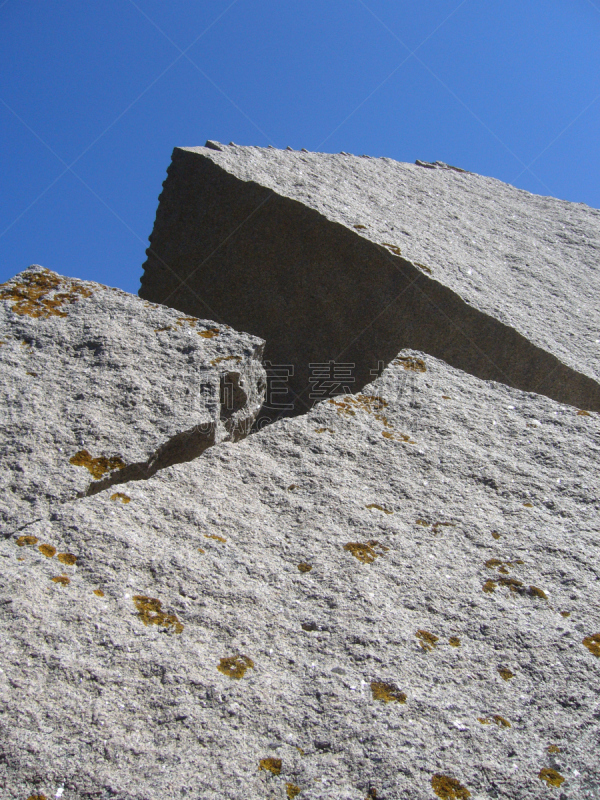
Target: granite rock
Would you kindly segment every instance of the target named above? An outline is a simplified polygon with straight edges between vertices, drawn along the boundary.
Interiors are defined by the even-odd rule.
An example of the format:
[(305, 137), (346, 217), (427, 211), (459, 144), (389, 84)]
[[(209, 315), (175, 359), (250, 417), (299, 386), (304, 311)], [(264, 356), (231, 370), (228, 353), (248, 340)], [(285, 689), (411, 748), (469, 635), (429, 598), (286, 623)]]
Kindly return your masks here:
[(130, 479), (143, 479), (167, 465), (194, 458), (211, 444), (247, 435), (264, 398), (265, 373), (261, 363), (263, 341), (207, 320), (185, 317), (172, 309), (147, 302), (120, 290), (67, 278), (35, 265), (0, 287), (0, 361), (2, 372), (2, 474), (0, 490), (0, 515), (8, 530), (45, 516), (53, 505)]
[(193, 461), (168, 467), (149, 478), (56, 506), (51, 517), (31, 524), (25, 532), (0, 541), (0, 623), (2, 636), (0, 782), (7, 800), (62, 793), (63, 800), (168, 800), (185, 797), (206, 800), (305, 800), (566, 799), (600, 798), (598, 682), (600, 678), (600, 591), (597, 464), (600, 453), (599, 415), (467, 374), (421, 352), (404, 350), (363, 392), (327, 399), (306, 414), (277, 422), (237, 443), (220, 442)]
[(418, 349), (485, 380), (493, 380), (588, 410), (600, 411), (600, 324), (596, 310), (600, 287), (600, 212), (582, 205), (534, 195), (494, 180), (439, 163), (403, 164), (390, 160), (209, 143), (205, 147), (175, 148), (159, 205), (140, 294), (192, 314), (208, 316), (265, 338), (267, 363), (293, 367), (286, 401), (298, 414), (311, 406), (311, 364), (352, 363), (355, 382), (345, 390), (358, 391), (405, 347)]

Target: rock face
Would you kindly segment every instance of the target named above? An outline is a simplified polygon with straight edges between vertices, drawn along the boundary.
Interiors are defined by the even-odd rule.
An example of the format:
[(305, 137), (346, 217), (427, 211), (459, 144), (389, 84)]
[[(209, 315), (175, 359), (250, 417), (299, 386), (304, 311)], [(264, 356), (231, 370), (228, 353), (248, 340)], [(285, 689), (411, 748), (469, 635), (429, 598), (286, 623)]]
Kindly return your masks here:
[(64, 800), (95, 797), (128, 800), (306, 798), (310, 800), (377, 800), (598, 798), (600, 789), (597, 693), (600, 667), (598, 494), (599, 418), (550, 399), (475, 378), (421, 352), (403, 351), (378, 380), (358, 394), (326, 400), (305, 415), (277, 422), (239, 443), (222, 442), (191, 462), (172, 466), (148, 478), (55, 507), (53, 516), (1, 541), (2, 590), (0, 595), (3, 798), (53, 797), (62, 786)]
[(314, 404), (311, 364), (342, 362), (355, 365), (348, 391), (359, 391), (404, 347), (422, 350), (480, 378), (500, 382), (588, 410), (600, 410), (600, 326), (596, 309), (600, 288), (600, 212), (584, 206), (536, 196), (490, 179), (438, 164), (402, 164), (389, 160), (232, 146), (209, 142), (206, 147), (176, 148), (160, 201), (139, 295), (193, 314), (206, 315), (265, 338), (267, 363), (292, 367), (288, 397), (280, 396), (277, 409), (293, 402), (297, 414)]
[(165, 466), (194, 458), (215, 443), (247, 435), (264, 398), (265, 373), (261, 363), (263, 341), (214, 322), (183, 316), (172, 309), (145, 302), (122, 291), (91, 283), (65, 278), (40, 267), (31, 267), (0, 287), (0, 358), (2, 373), (2, 484), (0, 488), (0, 512), (4, 523), (23, 525), (39, 516), (44, 517), (50, 506), (130, 480), (144, 479)]

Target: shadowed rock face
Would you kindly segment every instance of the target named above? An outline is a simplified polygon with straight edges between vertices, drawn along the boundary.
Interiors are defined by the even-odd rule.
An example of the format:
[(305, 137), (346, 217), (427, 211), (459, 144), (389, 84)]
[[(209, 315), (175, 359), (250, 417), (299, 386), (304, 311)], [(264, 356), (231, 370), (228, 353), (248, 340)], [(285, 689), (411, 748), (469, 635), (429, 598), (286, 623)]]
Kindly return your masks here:
[[(361, 389), (404, 347), (419, 349), (471, 374), (591, 410), (600, 410), (600, 386), (595, 379), (595, 357), (581, 358), (582, 338), (594, 335), (587, 319), (573, 310), (574, 338), (548, 334), (547, 319), (565, 299), (554, 284), (556, 269), (545, 277), (539, 264), (531, 268), (530, 286), (515, 297), (515, 279), (506, 275), (515, 264), (501, 248), (479, 260), (478, 245), (467, 248), (472, 263), (479, 264), (479, 285), (460, 279), (465, 259), (465, 246), (447, 250), (448, 239), (473, 222), (454, 213), (471, 200), (480, 207), (476, 220), (484, 229), (487, 246), (502, 215), (512, 210), (524, 218), (505, 224), (514, 234), (510, 245), (532, 261), (531, 205), (545, 199), (563, 209), (562, 227), (553, 206), (547, 237), (563, 236), (574, 206), (531, 195), (479, 176), (378, 160), (276, 151), (215, 145), (211, 148), (175, 149), (161, 198), (139, 295), (193, 314), (204, 314), (267, 339), (265, 359), (275, 365), (293, 365), (288, 397), (279, 396), (280, 405), (293, 401), (293, 413), (301, 413), (312, 405), (309, 364), (332, 362), (352, 363), (355, 382), (337, 391)], [(600, 247), (600, 224), (596, 211), (577, 207), (588, 242), (594, 231)], [(577, 264), (568, 263), (564, 280), (570, 285), (581, 280)], [(393, 180), (405, 188), (394, 205), (386, 195)], [(440, 244), (432, 244), (432, 215), (438, 215)], [(443, 189), (447, 205), (426, 204)], [(598, 272), (585, 265), (590, 285), (599, 282)], [(431, 251), (429, 259), (417, 246), (419, 234)], [(583, 306), (590, 300), (587, 288), (576, 301)], [(405, 240), (417, 255), (404, 259)], [(440, 265), (433, 258), (455, 260)]]

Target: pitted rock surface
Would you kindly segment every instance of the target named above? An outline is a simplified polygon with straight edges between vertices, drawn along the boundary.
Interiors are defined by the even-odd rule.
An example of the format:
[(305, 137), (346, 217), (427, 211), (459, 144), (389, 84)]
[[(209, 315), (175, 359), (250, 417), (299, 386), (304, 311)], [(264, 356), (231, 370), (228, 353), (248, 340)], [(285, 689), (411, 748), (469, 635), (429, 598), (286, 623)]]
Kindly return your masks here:
[(596, 310), (600, 287), (600, 212), (582, 205), (533, 195), (492, 179), (464, 172), (441, 164), (402, 164), (392, 160), (223, 145), (210, 141), (206, 147), (176, 148), (159, 205), (140, 294), (190, 313), (208, 315), (266, 339), (265, 358), (275, 364), (294, 365), (290, 398), (298, 414), (312, 405), (309, 389), (310, 364), (332, 361), (355, 363), (355, 392), (372, 380), (380, 362), (387, 364), (404, 347), (419, 349), (483, 379), (499, 382), (589, 410), (600, 410), (600, 324)]
[[(432, 800), (436, 798), (593, 800), (600, 796), (598, 682), (600, 678), (600, 592), (597, 465), (600, 452), (599, 415), (469, 375), (421, 352), (404, 351), (373, 384), (356, 393), (320, 403), (308, 414), (278, 422), (240, 442), (216, 444), (195, 461), (166, 468), (152, 478), (119, 486), (130, 502), (111, 499), (112, 489), (56, 508), (53, 516), (26, 529), (38, 541), (20, 546), (17, 534), (0, 542), (2, 653), (2, 797), (17, 800), (41, 793), (50, 798), (64, 786), (63, 800), (116, 797), (126, 800), (306, 798), (310, 800)], [(41, 543), (76, 557), (76, 563), (59, 563), (38, 549)]]
[(263, 341), (207, 320), (185, 317), (172, 309), (145, 302), (118, 289), (63, 277), (36, 265), (0, 287), (0, 361), (2, 372), (2, 474), (0, 490), (0, 514), (9, 531), (47, 513), (52, 503), (63, 502), (109, 484), (146, 477), (166, 465), (193, 458), (213, 443), (247, 434), (264, 398)]

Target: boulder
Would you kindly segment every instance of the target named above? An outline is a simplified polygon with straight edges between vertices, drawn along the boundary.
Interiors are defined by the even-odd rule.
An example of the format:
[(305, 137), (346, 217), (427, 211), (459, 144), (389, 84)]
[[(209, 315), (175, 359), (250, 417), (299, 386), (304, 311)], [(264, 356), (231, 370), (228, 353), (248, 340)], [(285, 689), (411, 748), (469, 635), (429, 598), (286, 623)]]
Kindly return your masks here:
[(342, 362), (347, 373), (331, 379), (337, 392), (357, 392), (404, 348), (416, 348), (484, 380), (492, 380), (587, 410), (600, 410), (600, 331), (596, 303), (600, 292), (600, 212), (585, 206), (533, 195), (490, 178), (472, 174), (440, 162), (404, 164), (389, 160), (208, 143), (205, 147), (175, 148), (159, 206), (139, 295), (175, 307), (187, 314), (205, 315), (266, 339), (266, 367), (289, 375), (288, 392), (271, 405), (270, 416), (304, 412), (320, 395), (314, 391), (315, 368)]
[(2, 371), (2, 476), (0, 490), (0, 515), (9, 530), (46, 515), (50, 507), (128, 480), (144, 479), (166, 466), (193, 458), (215, 443), (247, 435), (264, 398), (265, 374), (261, 361), (263, 342), (256, 337), (232, 330), (229, 326), (181, 314), (169, 308), (143, 301), (121, 290), (64, 277), (35, 265), (0, 287), (0, 360)]
[[(377, 800), (596, 798), (599, 786), (597, 694), (600, 658), (597, 465), (600, 454), (599, 415), (494, 382), (481, 380), (425, 353), (405, 349), (363, 392), (326, 399), (306, 414), (277, 422), (237, 443), (222, 440), (194, 461), (168, 467), (147, 478), (55, 506), (52, 516), (0, 541), (3, 584), (0, 592), (2, 733), (0, 771), (3, 797), (117, 798), (126, 800), (306, 798), (310, 800)], [(197, 346), (197, 337), (175, 323), (172, 342)], [(146, 311), (156, 328), (174, 323), (166, 308)], [(127, 313), (133, 313), (133, 298), (114, 296)]]

